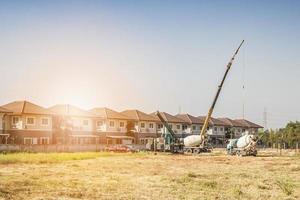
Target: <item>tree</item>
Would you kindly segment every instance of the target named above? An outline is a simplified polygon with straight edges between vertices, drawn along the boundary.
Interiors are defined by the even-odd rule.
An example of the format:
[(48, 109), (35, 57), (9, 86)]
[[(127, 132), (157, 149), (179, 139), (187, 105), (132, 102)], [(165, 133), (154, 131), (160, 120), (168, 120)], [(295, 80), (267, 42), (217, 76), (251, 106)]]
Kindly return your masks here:
[(296, 147), (297, 143), (299, 146), (300, 140), (300, 122), (298, 121), (294, 122), (290, 122), (283, 128), (281, 128), (277, 130), (271, 130), (267, 132), (264, 132), (261, 138), (262, 142), (266, 145), (268, 146), (272, 146), (274, 143), (277, 144), (285, 144), (285, 147), (288, 148), (292, 148)]
[(135, 131), (135, 123), (132, 121), (128, 121), (127, 126), (126, 125), (127, 130), (126, 135), (128, 136), (135, 137), (134, 133)]

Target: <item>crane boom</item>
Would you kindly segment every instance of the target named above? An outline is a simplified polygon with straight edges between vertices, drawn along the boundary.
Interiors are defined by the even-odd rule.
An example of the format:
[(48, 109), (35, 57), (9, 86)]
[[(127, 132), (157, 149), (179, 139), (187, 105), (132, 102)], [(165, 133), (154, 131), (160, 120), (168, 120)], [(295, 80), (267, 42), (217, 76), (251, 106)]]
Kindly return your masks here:
[(164, 119), (160, 113), (161, 112), (157, 111), (156, 114), (160, 120), (166, 128), (173, 138), (175, 138), (175, 134), (171, 127), (169, 125)]
[(230, 69), (236, 55), (237, 55), (240, 48), (244, 42), (244, 40), (242, 41), (227, 65), (227, 68), (224, 75), (222, 80), (219, 86), (213, 102), (211, 106), (205, 119), (204, 125), (203, 125), (201, 130), (200, 135), (202, 139), (202, 144), (204, 141), (204, 135), (206, 132), (208, 125), (210, 119), (214, 109), (216, 103), (222, 88), (223, 84)]

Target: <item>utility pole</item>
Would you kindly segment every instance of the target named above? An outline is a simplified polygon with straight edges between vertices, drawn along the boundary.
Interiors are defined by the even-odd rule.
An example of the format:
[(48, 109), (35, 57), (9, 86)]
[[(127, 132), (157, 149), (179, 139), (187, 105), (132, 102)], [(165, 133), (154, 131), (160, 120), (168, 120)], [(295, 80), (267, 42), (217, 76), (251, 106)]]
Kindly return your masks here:
[(267, 123), (267, 109), (268, 108), (264, 107), (263, 116), (263, 120), (264, 130), (268, 130)]

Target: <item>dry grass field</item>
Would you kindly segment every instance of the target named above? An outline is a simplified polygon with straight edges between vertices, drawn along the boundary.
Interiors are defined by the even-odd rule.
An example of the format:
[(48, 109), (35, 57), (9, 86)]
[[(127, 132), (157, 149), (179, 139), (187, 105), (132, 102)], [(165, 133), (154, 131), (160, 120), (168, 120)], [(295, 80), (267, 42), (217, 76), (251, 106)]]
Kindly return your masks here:
[(295, 154), (291, 155), (275, 156), (271, 153), (267, 154), (260, 153), (259, 157), (231, 157), (219, 152), (211, 155), (194, 156), (146, 153), (50, 153), (40, 153), (36, 154), (24, 153), (0, 155), (0, 199), (120, 199), (220, 199), (300, 199), (300, 155)]

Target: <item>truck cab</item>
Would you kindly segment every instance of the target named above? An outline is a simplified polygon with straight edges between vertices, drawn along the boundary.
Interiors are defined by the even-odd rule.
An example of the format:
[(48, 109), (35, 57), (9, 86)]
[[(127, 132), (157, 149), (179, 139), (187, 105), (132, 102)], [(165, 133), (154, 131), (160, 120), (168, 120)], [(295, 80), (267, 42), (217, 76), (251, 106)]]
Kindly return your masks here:
[(237, 145), (238, 139), (229, 139), (228, 142), (226, 150), (227, 148), (227, 154), (232, 155), (234, 155), (236, 152)]

